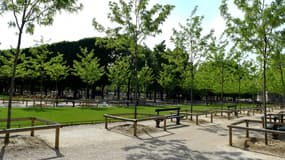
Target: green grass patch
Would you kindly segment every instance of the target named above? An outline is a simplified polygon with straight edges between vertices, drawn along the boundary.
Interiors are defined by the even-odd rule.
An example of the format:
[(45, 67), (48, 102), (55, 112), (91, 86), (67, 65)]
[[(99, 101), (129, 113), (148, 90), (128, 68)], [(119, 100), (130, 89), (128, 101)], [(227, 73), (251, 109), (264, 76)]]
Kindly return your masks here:
[[(104, 114), (117, 114), (134, 113), (134, 106), (127, 107), (108, 107), (104, 108), (84, 107), (77, 108), (69, 107), (47, 108), (31, 107), (33, 108), (12, 108), (12, 118), (27, 117), (37, 117), (45, 119), (51, 121), (58, 122), (64, 124), (68, 124), (84, 122), (104, 122)], [(151, 114), (156, 114), (154, 109), (160, 108), (164, 108), (179, 107), (183, 110), (190, 110), (190, 105), (173, 105), (171, 106), (138, 106), (138, 113)], [(217, 109), (221, 109), (223, 107), (220, 105), (210, 105), (206, 106), (201, 105), (197, 106), (193, 106), (193, 111), (196, 112), (201, 111), (205, 111)], [(7, 114), (7, 108), (0, 108), (0, 118), (6, 118)], [(16, 127), (21, 126), (25, 126), (30, 125), (30, 122), (24, 122), (26, 123), (18, 122), (13, 122), (12, 125)], [(0, 122), (0, 128), (5, 128), (6, 124), (5, 122)], [(133, 118), (130, 114), (123, 117)], [(161, 112), (162, 115), (170, 113), (168, 112)], [(226, 105), (223, 106), (226, 108)]]

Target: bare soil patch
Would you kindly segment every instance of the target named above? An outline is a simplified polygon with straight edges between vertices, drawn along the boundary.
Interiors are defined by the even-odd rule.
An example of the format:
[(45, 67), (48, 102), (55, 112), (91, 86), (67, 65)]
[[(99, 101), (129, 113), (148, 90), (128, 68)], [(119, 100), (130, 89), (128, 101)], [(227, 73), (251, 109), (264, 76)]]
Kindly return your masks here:
[[(110, 128), (110, 131), (112, 131), (120, 133), (126, 135), (132, 136), (133, 134), (134, 128), (133, 124), (121, 124), (123, 125), (118, 125)], [(160, 129), (150, 126), (139, 124), (137, 124), (137, 135), (146, 134), (154, 133), (160, 131)]]
[(265, 144), (264, 139), (265, 138), (260, 138), (252, 137), (250, 138), (240, 138), (234, 142), (234, 146), (242, 149), (255, 152), (272, 155), (274, 156), (283, 157), (285, 158), (285, 137), (279, 137), (279, 139), (272, 139), (271, 136), (268, 140), (268, 145)]

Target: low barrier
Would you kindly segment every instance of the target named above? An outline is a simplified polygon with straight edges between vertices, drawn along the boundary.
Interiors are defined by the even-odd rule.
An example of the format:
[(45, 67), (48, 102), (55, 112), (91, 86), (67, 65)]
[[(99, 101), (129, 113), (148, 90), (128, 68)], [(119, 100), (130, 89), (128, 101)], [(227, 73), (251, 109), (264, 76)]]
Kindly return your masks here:
[[(28, 117), (26, 118), (13, 118), (12, 117), (11, 122), (16, 121), (31, 121), (31, 127), (15, 128), (6, 129), (0, 130), (0, 134), (8, 134), (21, 132), (30, 131), (30, 135), (33, 136), (34, 136), (36, 130), (42, 130), (51, 129), (55, 129), (55, 149), (59, 149), (59, 145), (60, 129), (62, 127), (61, 124), (54, 122), (48, 121), (40, 118), (34, 117)], [(37, 125), (35, 125), (37, 121), (41, 123), (44, 123), (44, 125), (35, 126)], [(5, 122), (8, 120), (6, 119), (0, 119), (0, 122)]]
[[(229, 125), (228, 124), (229, 132), (229, 145), (232, 146), (233, 144), (232, 138), (233, 133), (233, 129), (245, 130), (246, 136), (248, 139), (249, 135), (249, 131), (261, 132), (264, 133), (265, 144), (267, 145), (268, 143), (268, 133), (277, 134), (285, 134), (285, 131), (281, 131), (269, 129), (262, 128), (263, 124), (263, 121), (259, 120), (243, 120), (236, 122)], [(251, 123), (257, 124), (256, 123), (260, 124), (260, 128), (251, 128), (249, 125)], [(245, 124), (245, 126), (238, 126), (242, 124)], [(254, 126), (256, 127), (256, 125)]]

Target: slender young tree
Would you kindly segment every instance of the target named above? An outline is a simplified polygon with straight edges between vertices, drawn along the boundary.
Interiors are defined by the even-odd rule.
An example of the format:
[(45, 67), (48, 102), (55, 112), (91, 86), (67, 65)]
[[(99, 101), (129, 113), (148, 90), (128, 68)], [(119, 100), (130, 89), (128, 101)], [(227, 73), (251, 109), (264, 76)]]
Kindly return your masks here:
[(230, 55), (226, 55), (226, 51), (225, 48), (227, 45), (228, 44), (227, 41), (220, 39), (223, 38), (217, 39), (216, 37), (212, 37), (211, 39), (211, 43), (209, 45), (209, 51), (208, 49), (209, 54), (207, 54), (206, 59), (211, 62), (213, 68), (215, 68), (215, 76), (218, 76), (219, 81), (218, 85), (220, 89), (218, 89), (221, 97), (221, 101), (223, 105), (224, 101), (224, 88), (226, 71), (227, 63), (229, 56)]
[(105, 27), (101, 25), (97, 22), (95, 18), (93, 20), (93, 24), (96, 30), (104, 32), (110, 37), (116, 40), (116, 43), (125, 44), (130, 44), (128, 49), (131, 54), (132, 78), (135, 83), (134, 90), (135, 99), (136, 103), (135, 104), (134, 117), (137, 118), (138, 93), (139, 89), (138, 88), (138, 45), (142, 43), (149, 36), (154, 36), (160, 33), (161, 31), (160, 27), (170, 13), (174, 6), (168, 5), (164, 5), (156, 4), (153, 6), (149, 7), (149, 0), (130, 0), (126, 1), (122, 0), (119, 0), (119, 3), (115, 2), (109, 2), (109, 6), (110, 12), (108, 15), (109, 20), (114, 23), (115, 28), (109, 28), (105, 29)]
[(138, 73), (138, 78), (139, 88), (141, 88), (141, 92), (142, 90), (145, 94), (147, 92), (148, 86), (150, 86), (153, 82), (154, 78), (153, 76), (153, 72), (152, 68), (148, 67), (150, 66), (145, 65)]
[(64, 61), (63, 56), (64, 55), (58, 52), (57, 55), (58, 56), (53, 57), (48, 61), (45, 69), (46, 71), (46, 73), (52, 81), (55, 81), (56, 97), (56, 105), (57, 105), (59, 93), (58, 86), (58, 82), (63, 79), (64, 79), (68, 76), (69, 72), (69, 68), (70, 67), (66, 66), (66, 61)]
[[(18, 38), (15, 53), (14, 51), (15, 59), (14, 57), (13, 67), (10, 85), (9, 94), (9, 98), (7, 116), (7, 124), (6, 128), (9, 129), (11, 126), (11, 118), (12, 100), (15, 84), (15, 78), (17, 65), (20, 53), (21, 53), (21, 47), (22, 37), (25, 30), (28, 33), (33, 34), (36, 24), (43, 25), (51, 25), (57, 12), (66, 11), (71, 12), (75, 12), (82, 8), (82, 4), (78, 4), (76, 0), (51, 0), (53, 1), (45, 0), (0, 0), (0, 13), (12, 13), (13, 17), (9, 24), (10, 27), (15, 27), (17, 31)], [(5, 140), (5, 144), (9, 144), (9, 134), (6, 134)]]
[[(238, 43), (237, 47), (241, 48), (243, 52), (244, 51), (258, 54), (262, 60), (263, 76), (263, 96), (264, 118), (266, 123), (267, 109), (266, 104), (266, 100), (267, 82), (266, 71), (268, 60), (274, 46), (276, 36), (278, 36), (278, 33), (284, 30), (283, 24), (285, 23), (285, 0), (273, 0), (272, 2), (268, 2), (264, 0), (254, 0), (244, 1), (246, 0), (234, 1), (233, 3), (242, 13), (243, 17), (235, 17), (231, 15), (228, 5), (228, 0), (223, 0), (220, 7), (221, 15), (225, 18), (227, 27), (226, 30), (228, 36), (234, 41)], [(278, 39), (283, 39), (280, 35)], [(266, 128), (267, 124), (265, 123), (264, 127)]]
[(187, 55), (182, 49), (178, 48), (177, 48), (173, 50), (174, 51), (168, 49), (165, 53), (163, 53), (162, 57), (164, 60), (164, 61), (161, 65), (161, 70), (159, 74), (158, 82), (166, 91), (168, 93), (174, 92), (174, 89), (180, 86), (180, 82), (182, 77), (182, 74), (185, 69), (187, 62)]
[(40, 105), (42, 108), (42, 101), (43, 87), (43, 83), (46, 78), (48, 78), (47, 71), (47, 67), (48, 69), (50, 63), (50, 59), (53, 55), (53, 52), (52, 52), (47, 49), (47, 45), (41, 45), (41, 46), (33, 48), (29, 48), (31, 49), (29, 50), (31, 54), (28, 58), (27, 56), (27, 61), (28, 67), (27, 65), (28, 70), (28, 74), (29, 74), (31, 78), (39, 78), (40, 80)]
[(76, 76), (79, 76), (82, 81), (87, 84), (86, 90), (87, 95), (86, 96), (88, 99), (89, 94), (88, 94), (90, 86), (91, 87), (103, 76), (104, 72), (104, 68), (102, 67), (100, 67), (99, 60), (97, 57), (94, 57), (94, 50), (88, 51), (88, 49), (86, 48), (81, 48), (81, 53), (77, 55), (80, 60), (81, 61), (74, 60), (73, 67), (74, 72), (72, 73)]
[[(5, 77), (10, 78), (12, 77), (13, 69), (13, 64), (15, 57), (16, 56), (12, 53), (16, 50), (9, 50), (1, 52), (3, 53), (0, 57), (0, 65), (1, 63), (0, 70), (0, 74)], [(19, 60), (16, 71), (17, 72), (15, 78), (23, 78), (28, 76), (27, 67), (27, 60), (24, 54), (20, 54), (18, 58)]]
[(210, 34), (203, 36), (202, 33), (202, 29), (203, 31), (201, 24), (204, 17), (202, 16), (197, 16), (195, 15), (197, 11), (198, 7), (196, 6), (191, 13), (190, 17), (186, 19), (186, 23), (185, 25), (179, 24), (180, 28), (180, 30), (173, 29), (173, 35), (170, 39), (175, 43), (176, 47), (181, 48), (184, 52), (188, 54), (188, 60), (189, 66), (187, 66), (185, 72), (183, 72), (182, 84), (181, 85), (183, 89), (188, 90), (190, 87), (190, 110), (192, 114), (193, 106), (193, 91), (195, 79), (195, 71), (197, 68), (200, 62), (203, 55), (203, 51), (206, 47), (207, 43), (207, 41), (212, 33), (212, 30)]
[(120, 91), (122, 86), (128, 84), (128, 80), (131, 75), (130, 74), (130, 70), (129, 57), (125, 56), (126, 57), (119, 57), (112, 65), (108, 66), (108, 72), (109, 70), (108, 76), (111, 81), (111, 84), (116, 90), (117, 99), (119, 100), (120, 98)]

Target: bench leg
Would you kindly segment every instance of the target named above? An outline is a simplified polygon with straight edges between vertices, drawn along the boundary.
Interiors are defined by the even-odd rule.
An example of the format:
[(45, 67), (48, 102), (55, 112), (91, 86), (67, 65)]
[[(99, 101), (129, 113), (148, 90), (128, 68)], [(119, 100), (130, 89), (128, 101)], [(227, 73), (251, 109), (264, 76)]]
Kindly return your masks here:
[(160, 120), (156, 120), (156, 127), (159, 128)]
[(133, 128), (134, 126), (134, 130), (133, 133), (134, 131), (133, 135), (136, 136), (137, 136), (137, 121), (134, 121), (134, 125)]
[(176, 118), (176, 124), (179, 125), (180, 123), (180, 118), (178, 118), (180, 117)]
[(168, 130), (166, 128), (166, 119), (164, 119), (164, 131)]
[(105, 129), (108, 129), (108, 119), (109, 118), (105, 117)]

